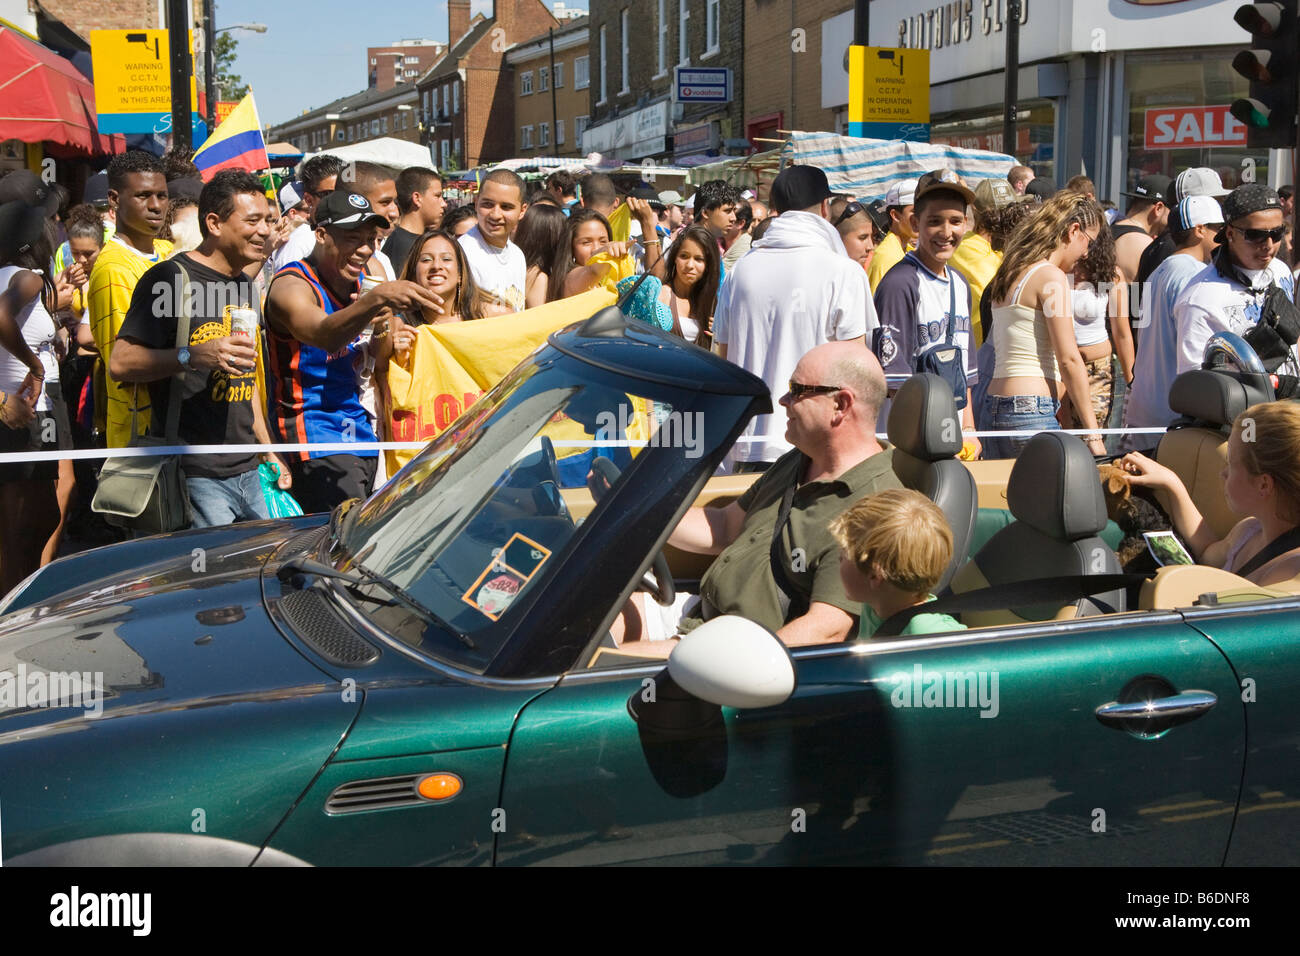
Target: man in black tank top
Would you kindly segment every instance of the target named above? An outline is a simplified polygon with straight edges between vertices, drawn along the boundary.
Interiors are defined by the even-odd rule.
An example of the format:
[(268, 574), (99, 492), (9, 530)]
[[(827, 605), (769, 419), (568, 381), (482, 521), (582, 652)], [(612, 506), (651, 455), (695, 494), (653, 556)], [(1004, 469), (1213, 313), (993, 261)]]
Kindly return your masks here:
[(1141, 178), (1132, 191), (1124, 194), (1133, 199), (1123, 220), (1117, 222), (1110, 228), (1115, 242), (1117, 264), (1126, 282), (1130, 284), (1129, 306), (1131, 322), (1136, 326), (1140, 316), (1141, 289), (1134, 284), (1138, 278), (1141, 255), (1152, 242), (1153, 238), (1164, 230), (1167, 225), (1172, 179), (1160, 174), (1152, 174)]
[(1172, 232), (1180, 228), (1177, 222), (1177, 206), (1185, 199), (1191, 196), (1207, 196), (1220, 200), (1230, 192), (1223, 187), (1219, 174), (1207, 167), (1186, 168), (1175, 178), (1172, 188), (1171, 210), (1167, 227), (1143, 252), (1140, 259), (1137, 280), (1143, 287), (1157, 267), (1176, 251)]

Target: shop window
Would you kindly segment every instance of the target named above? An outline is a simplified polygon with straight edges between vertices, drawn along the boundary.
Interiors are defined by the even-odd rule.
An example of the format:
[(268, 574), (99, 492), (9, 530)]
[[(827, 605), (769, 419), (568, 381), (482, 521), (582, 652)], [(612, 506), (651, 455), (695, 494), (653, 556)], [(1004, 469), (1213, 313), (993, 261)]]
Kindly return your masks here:
[[(1128, 55), (1125, 62), (1125, 86), (1128, 102), (1128, 115), (1126, 161), (1120, 192), (1129, 192), (1141, 177), (1158, 172), (1172, 177), (1186, 167), (1206, 167), (1217, 171), (1225, 188), (1230, 190), (1245, 182), (1268, 183), (1268, 149), (1250, 149), (1246, 144), (1246, 128), (1227, 112), (1232, 101), (1249, 95), (1249, 83), (1231, 68), (1231, 52), (1197, 51), (1195, 58), (1184, 55)], [(1111, 198), (1123, 212), (1128, 200), (1116, 195)]]

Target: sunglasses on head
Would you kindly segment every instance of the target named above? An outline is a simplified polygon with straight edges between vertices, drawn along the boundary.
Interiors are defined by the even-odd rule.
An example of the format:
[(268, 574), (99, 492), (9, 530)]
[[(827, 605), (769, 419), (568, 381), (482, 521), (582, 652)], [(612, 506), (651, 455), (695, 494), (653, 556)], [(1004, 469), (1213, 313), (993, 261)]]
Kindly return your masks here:
[(1244, 229), (1233, 226), (1235, 230), (1242, 234), (1245, 240), (1250, 243), (1260, 243), (1266, 240), (1275, 243), (1281, 242), (1286, 232), (1286, 226), (1280, 226), (1270, 230), (1258, 229)]
[(855, 200), (848, 203), (837, 218), (833, 221), (832, 226), (837, 227), (845, 221), (860, 213), (865, 211), (865, 207), (859, 202)]
[(812, 394), (820, 394), (833, 393), (842, 390), (842, 386), (813, 385), (798, 383), (792, 380), (788, 381), (788, 391), (792, 398), (797, 399), (805, 395)]

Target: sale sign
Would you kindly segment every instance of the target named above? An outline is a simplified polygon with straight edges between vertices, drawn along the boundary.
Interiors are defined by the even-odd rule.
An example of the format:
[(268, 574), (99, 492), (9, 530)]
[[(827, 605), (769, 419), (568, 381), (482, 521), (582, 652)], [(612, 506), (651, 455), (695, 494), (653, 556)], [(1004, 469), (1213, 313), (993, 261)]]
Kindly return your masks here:
[(1144, 145), (1147, 150), (1158, 150), (1231, 146), (1247, 146), (1247, 127), (1230, 114), (1228, 106), (1193, 106), (1151, 109), (1145, 110), (1145, 128)]

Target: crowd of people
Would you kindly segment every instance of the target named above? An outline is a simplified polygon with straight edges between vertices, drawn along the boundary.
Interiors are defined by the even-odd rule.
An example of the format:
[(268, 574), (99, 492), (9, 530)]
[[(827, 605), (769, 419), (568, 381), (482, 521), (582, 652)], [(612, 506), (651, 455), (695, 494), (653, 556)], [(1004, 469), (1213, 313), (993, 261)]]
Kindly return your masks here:
[[(773, 181), (767, 201), (720, 179), (702, 183), (689, 198), (640, 183), (622, 192), (608, 174), (557, 171), (533, 187), (507, 168), (488, 172), (471, 204), (448, 207), (438, 171), (314, 157), (272, 198), (257, 175), (225, 170), (204, 183), (185, 155), (127, 152), (87, 183), (83, 203), (68, 208), (66, 193), (23, 170), (0, 178), (0, 451), (131, 445), (146, 433), (160, 439), (174, 420), (179, 444), (238, 446), (229, 454), (186, 455), (182, 462), (195, 528), (268, 516), (258, 467), (272, 464), (279, 487), (311, 514), (367, 494), (384, 479), (384, 458), (367, 445), (386, 440), (389, 363), (410, 367), (419, 327), (509, 315), (602, 287), (623, 290), (646, 274), (650, 307), (630, 315), (738, 364), (766, 382), (780, 409), (751, 421), (723, 467), (734, 472), (781, 472), (802, 443), (812, 465), (795, 481), (837, 483), (878, 451), (892, 392), (919, 370), (942, 376), (962, 413), (963, 458), (1014, 458), (1037, 431), (1073, 427), (1097, 456), (1119, 449), (1139, 482), (1170, 485), (1148, 456), (1159, 435), (1104, 436), (1109, 428), (1163, 428), (1172, 420), (1168, 391), (1176, 374), (1199, 365), (1209, 337), (1228, 330), (1259, 344), (1281, 375), (1300, 375), (1294, 344), (1255, 336), (1257, 326), (1297, 328), (1288, 240), (1291, 193), (1249, 183), (1228, 191), (1210, 168), (1140, 178), (1121, 213), (1097, 201), (1093, 182), (1079, 175), (1060, 189), (1025, 166), (972, 184), (948, 168), (892, 183), (880, 198), (837, 194), (816, 166), (788, 166)], [(70, 517), (79, 527), (94, 483), (94, 466), (44, 460), (0, 463), (0, 542), (5, 590), (59, 553)], [(807, 510), (825, 554), (875, 553), (877, 503), (841, 516)], [(886, 609), (933, 586), (929, 573), (895, 580), (858, 560), (870, 588), (847, 571), (839, 587), (881, 595)], [(675, 534), (679, 546), (721, 550), (744, 530), (743, 513), (718, 524), (684, 522)], [(843, 599), (785, 636), (847, 634), (852, 626)], [(889, 489), (893, 474), (872, 466), (848, 483), (853, 495)], [(654, 616), (631, 606), (624, 625), (629, 635), (655, 632)], [(916, 501), (881, 499), (920, 528), (930, 517)], [(705, 597), (725, 609), (727, 585), (705, 580)], [(249, 449), (279, 443), (330, 446), (285, 453)], [(1217, 548), (1197, 526), (1189, 535), (1200, 552)], [(807, 400), (826, 405), (827, 421), (817, 421)], [(768, 505), (742, 504), (750, 519)]]

